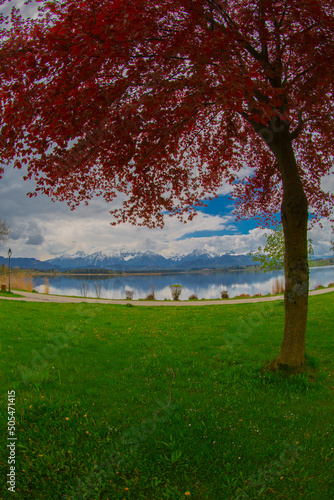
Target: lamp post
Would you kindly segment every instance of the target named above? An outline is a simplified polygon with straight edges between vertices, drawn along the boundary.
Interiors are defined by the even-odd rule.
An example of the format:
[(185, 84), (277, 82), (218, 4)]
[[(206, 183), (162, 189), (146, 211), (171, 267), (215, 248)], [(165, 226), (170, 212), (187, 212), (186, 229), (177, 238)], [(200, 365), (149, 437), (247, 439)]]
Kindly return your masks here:
[(10, 272), (11, 274), (10, 259), (12, 254), (12, 250), (10, 249), (8, 250), (9, 266), (9, 293), (11, 292), (10, 285)]

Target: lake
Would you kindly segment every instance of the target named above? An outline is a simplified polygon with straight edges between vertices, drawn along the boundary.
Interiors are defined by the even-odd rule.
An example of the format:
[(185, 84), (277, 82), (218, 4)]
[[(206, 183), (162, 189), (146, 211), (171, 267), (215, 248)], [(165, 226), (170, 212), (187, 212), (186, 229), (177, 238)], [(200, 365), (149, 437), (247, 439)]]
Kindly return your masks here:
[[(61, 276), (49, 278), (49, 293), (58, 295), (96, 297), (112, 299), (125, 299), (127, 290), (133, 290), (133, 300), (146, 298), (152, 291), (152, 285), (154, 286), (155, 298), (161, 300), (172, 298), (169, 286), (175, 284), (182, 284), (183, 288), (180, 300), (187, 300), (191, 294), (196, 294), (198, 298), (212, 299), (219, 298), (221, 290), (227, 290), (230, 298), (243, 294), (253, 295), (258, 294), (265, 295), (272, 292), (272, 287), (276, 279), (284, 279), (283, 274), (279, 272), (272, 272), (264, 273), (260, 271), (244, 271), (221, 271), (217, 272), (205, 271), (198, 273), (182, 273), (155, 275), (99, 276)], [(330, 283), (334, 283), (334, 266), (310, 268), (310, 289), (314, 289), (318, 285), (326, 286)], [(38, 278), (34, 280), (36, 290), (42, 293), (45, 291), (44, 278)]]

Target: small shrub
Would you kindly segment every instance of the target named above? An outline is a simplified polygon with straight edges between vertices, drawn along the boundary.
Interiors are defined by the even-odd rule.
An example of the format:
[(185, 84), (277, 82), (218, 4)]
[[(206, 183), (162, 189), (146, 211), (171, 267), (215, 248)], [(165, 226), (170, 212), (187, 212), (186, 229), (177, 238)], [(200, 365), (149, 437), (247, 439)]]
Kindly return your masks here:
[(96, 294), (97, 298), (100, 298), (101, 296), (101, 283), (97, 284), (96, 282), (95, 284)]
[(328, 287), (334, 287), (334, 283), (330, 283), (329, 282)]
[(155, 300), (155, 295), (154, 291), (155, 289), (155, 285), (151, 285), (152, 291), (152, 293), (147, 296), (145, 300)]
[(272, 287), (272, 294), (275, 295), (279, 293), (284, 293), (285, 287), (284, 289), (284, 284), (283, 279), (276, 279), (273, 284)]
[(88, 285), (86, 283), (82, 283), (82, 293), (83, 297), (87, 297), (88, 291)]
[(133, 300), (134, 292), (133, 290), (126, 290), (126, 300)]
[(221, 291), (220, 296), (221, 294), (221, 299), (228, 299), (229, 297), (228, 293), (225, 289), (224, 291)]
[(44, 292), (45, 294), (49, 294), (50, 290), (49, 282), (48, 278), (45, 277), (44, 280)]
[(28, 276), (24, 278), (24, 290), (25, 288), (28, 292), (32, 292), (34, 288), (34, 286), (33, 279), (30, 277)]
[(252, 296), (255, 298), (258, 297), (262, 297), (262, 295), (263, 294), (259, 293)]
[(179, 298), (182, 292), (183, 286), (179, 284), (175, 284), (168, 287), (170, 288), (173, 300), (179, 300)]
[(188, 300), (198, 300), (198, 298), (196, 294), (192, 294), (191, 297), (190, 295)]
[(314, 289), (314, 290), (318, 290), (326, 288), (322, 285), (317, 285)]
[(250, 294), (241, 294), (237, 297), (240, 298), (250, 298)]

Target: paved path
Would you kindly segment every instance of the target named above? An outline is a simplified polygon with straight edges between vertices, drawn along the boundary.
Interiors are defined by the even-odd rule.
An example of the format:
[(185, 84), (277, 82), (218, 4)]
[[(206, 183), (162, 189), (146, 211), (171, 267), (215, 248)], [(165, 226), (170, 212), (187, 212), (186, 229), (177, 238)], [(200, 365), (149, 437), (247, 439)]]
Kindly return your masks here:
[[(215, 305), (219, 306), (232, 304), (249, 303), (283, 300), (283, 295), (267, 297), (246, 298), (242, 299), (216, 300), (181, 301), (131, 301), (127, 300), (105, 299), (81, 298), (66, 296), (51, 295), (19, 291), (21, 292), (16, 292), (24, 297), (10, 297), (0, 296), (0, 299), (9, 300), (31, 302), (58, 303), (84, 303), (117, 304), (130, 304), (138, 306), (192, 306)], [(322, 293), (334, 292), (334, 287), (317, 290), (313, 290), (309, 292), (309, 296), (324, 294)]]

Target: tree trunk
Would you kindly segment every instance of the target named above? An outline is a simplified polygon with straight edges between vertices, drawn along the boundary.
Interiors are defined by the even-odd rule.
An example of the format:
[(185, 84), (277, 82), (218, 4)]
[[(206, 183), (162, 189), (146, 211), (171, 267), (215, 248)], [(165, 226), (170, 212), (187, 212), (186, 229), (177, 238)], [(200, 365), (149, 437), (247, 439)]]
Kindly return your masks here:
[(285, 324), (283, 340), (279, 357), (274, 361), (274, 367), (282, 369), (298, 368), (304, 363), (305, 355), (305, 341), (307, 320), (309, 277), (307, 235), (308, 213), (308, 205), (307, 200), (297, 166), (289, 131), (285, 130), (280, 135), (273, 149), (278, 162), (283, 184), (283, 200), (281, 210), (281, 214), (285, 240), (285, 259), (284, 263), (285, 279)]

